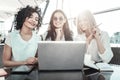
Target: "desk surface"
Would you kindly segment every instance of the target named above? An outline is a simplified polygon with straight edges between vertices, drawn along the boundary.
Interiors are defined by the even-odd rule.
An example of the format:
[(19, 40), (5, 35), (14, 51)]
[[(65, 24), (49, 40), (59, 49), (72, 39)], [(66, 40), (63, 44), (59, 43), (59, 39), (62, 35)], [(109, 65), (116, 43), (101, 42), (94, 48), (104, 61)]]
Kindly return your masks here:
[(120, 80), (120, 66), (118, 65), (113, 65), (115, 66), (111, 66), (113, 70), (113, 72), (98, 72), (92, 73), (88, 75), (85, 75), (86, 79), (84, 80)]
[(120, 80), (120, 67), (114, 66), (112, 66), (113, 70), (113, 72), (100, 72), (92, 70), (91, 72), (91, 69), (88, 73), (84, 73), (80, 71), (73, 71), (69, 72), (71, 71), (61, 72), (56, 72), (58, 71), (54, 72), (39, 72), (39, 80)]
[(84, 80), (120, 80), (120, 65), (113, 65), (115, 66), (111, 66), (113, 70), (113, 72), (96, 72), (92, 73), (91, 71), (91, 74), (87, 75), (85, 75), (85, 77), (86, 79)]
[[(120, 66), (112, 66), (113, 70), (113, 72), (100, 72), (93, 70), (90, 69), (89, 72), (87, 69), (87, 73), (85, 70), (84, 72), (78, 71), (39, 71), (39, 75), (38, 73), (39, 77), (39, 80), (120, 80)], [(0, 77), (0, 80), (4, 80), (4, 77)]]

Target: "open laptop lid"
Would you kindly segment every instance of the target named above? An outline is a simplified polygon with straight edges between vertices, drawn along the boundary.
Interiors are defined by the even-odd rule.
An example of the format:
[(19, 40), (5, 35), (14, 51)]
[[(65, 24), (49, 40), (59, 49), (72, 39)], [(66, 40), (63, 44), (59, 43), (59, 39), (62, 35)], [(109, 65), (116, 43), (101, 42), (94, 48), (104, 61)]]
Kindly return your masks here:
[(40, 41), (38, 44), (38, 58), (39, 70), (81, 70), (83, 69), (84, 61), (84, 55), (86, 51), (86, 43), (82, 41), (75, 41), (77, 42), (73, 41)]

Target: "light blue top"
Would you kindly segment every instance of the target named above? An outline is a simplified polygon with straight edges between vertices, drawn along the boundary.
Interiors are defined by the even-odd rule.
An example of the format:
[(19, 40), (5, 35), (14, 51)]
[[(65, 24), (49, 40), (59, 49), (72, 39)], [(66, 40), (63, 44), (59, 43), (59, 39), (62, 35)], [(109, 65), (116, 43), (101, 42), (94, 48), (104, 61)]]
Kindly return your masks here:
[[(27, 41), (23, 40), (19, 33), (20, 32), (16, 30), (16, 31), (10, 33), (7, 37), (5, 43), (11, 47), (12, 49), (12, 60), (17, 61), (24, 61), (28, 58), (30, 57), (34, 57), (35, 56), (37, 51), (39, 38), (34, 31), (32, 34), (32, 35), (31, 39)], [(20, 70), (26, 71), (30, 69), (25, 65), (24, 65), (22, 66), (21, 66), (13, 68), (13, 70), (18, 71), (22, 71)]]

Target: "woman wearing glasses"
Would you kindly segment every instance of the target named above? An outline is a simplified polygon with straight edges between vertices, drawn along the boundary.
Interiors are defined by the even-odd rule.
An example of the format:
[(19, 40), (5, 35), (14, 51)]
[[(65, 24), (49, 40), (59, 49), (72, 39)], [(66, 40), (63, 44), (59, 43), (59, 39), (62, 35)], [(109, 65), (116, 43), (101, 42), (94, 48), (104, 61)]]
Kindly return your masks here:
[(50, 21), (48, 30), (45, 37), (45, 40), (50, 41), (48, 40), (53, 41), (69, 41), (73, 40), (72, 37), (72, 32), (70, 30), (67, 18), (63, 11), (61, 10), (55, 10), (52, 15)]

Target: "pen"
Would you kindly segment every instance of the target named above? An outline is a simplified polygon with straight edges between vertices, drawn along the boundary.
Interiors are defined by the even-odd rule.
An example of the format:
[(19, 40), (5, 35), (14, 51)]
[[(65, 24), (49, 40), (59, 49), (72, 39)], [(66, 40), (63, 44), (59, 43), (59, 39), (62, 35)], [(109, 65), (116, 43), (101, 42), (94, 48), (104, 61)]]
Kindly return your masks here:
[(98, 27), (103, 23), (101, 23), (96, 26), (97, 27)]

